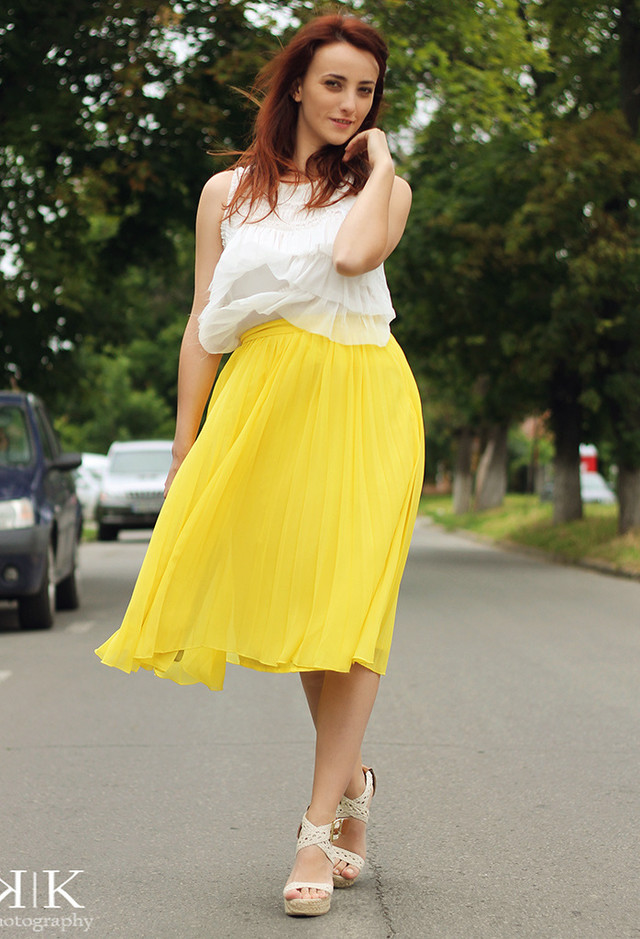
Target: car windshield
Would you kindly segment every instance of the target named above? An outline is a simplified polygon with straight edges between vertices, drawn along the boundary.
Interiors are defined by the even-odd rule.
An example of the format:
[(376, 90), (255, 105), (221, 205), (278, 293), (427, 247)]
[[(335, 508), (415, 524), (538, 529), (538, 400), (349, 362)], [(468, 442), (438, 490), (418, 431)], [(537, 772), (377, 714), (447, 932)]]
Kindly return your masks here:
[(160, 449), (154, 450), (146, 449), (137, 451), (133, 450), (117, 452), (111, 457), (109, 472), (117, 475), (144, 474), (167, 474), (171, 463), (171, 452), (167, 449)]
[(24, 466), (33, 462), (34, 456), (34, 449), (25, 414), (21, 408), (13, 405), (0, 405), (0, 466)]

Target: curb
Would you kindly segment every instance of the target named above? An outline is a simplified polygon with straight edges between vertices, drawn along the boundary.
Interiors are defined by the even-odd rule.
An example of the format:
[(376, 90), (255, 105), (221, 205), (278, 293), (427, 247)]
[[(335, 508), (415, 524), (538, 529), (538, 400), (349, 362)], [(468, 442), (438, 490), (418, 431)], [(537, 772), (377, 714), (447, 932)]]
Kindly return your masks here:
[(634, 581), (640, 583), (640, 573), (603, 561), (588, 559), (575, 559), (534, 547), (520, 544), (506, 540), (498, 539), (462, 528), (450, 528), (439, 523), (430, 516), (426, 515), (419, 515), (418, 520), (437, 527), (445, 533), (454, 534), (474, 542), (495, 547), (501, 550), (519, 554), (550, 563), (580, 568), (587, 571)]

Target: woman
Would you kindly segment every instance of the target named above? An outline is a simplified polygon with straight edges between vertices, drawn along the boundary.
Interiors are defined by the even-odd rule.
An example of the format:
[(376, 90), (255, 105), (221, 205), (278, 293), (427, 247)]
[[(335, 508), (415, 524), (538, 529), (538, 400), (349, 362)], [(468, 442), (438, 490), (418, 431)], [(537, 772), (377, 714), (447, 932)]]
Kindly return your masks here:
[[(104, 662), (129, 672), (142, 667), (182, 684), (201, 682), (221, 690), (226, 661), (271, 672), (299, 672), (316, 729), (316, 756), (311, 801), (302, 822), (293, 869), (284, 891), (286, 913), (307, 916), (328, 912), (333, 886), (351, 886), (365, 862), (365, 825), (374, 786), (373, 773), (362, 766), (360, 747), (389, 651), (397, 596), (419, 498), (423, 465), (421, 408), (413, 377), (388, 327), (394, 315), (382, 266), (403, 233), (412, 198), (407, 183), (396, 177), (384, 134), (375, 125), (382, 94), (387, 52), (379, 33), (358, 19), (333, 14), (308, 23), (260, 75), (264, 95), (252, 144), (232, 171), (216, 174), (204, 187), (197, 215), (195, 295), (180, 354), (177, 425), (166, 497), (123, 625), (97, 652)], [(198, 436), (199, 422), (223, 352), (235, 350), (215, 385), (205, 425)]]

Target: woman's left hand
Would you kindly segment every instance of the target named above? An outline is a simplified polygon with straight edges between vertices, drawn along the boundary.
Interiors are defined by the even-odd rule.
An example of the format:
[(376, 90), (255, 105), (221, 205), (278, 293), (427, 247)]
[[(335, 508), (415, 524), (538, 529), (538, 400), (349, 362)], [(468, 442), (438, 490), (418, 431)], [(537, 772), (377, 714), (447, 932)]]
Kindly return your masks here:
[(387, 162), (393, 167), (391, 155), (388, 146), (386, 136), (380, 128), (371, 128), (357, 134), (350, 140), (345, 149), (343, 160), (347, 161), (357, 154), (365, 152), (372, 167)]

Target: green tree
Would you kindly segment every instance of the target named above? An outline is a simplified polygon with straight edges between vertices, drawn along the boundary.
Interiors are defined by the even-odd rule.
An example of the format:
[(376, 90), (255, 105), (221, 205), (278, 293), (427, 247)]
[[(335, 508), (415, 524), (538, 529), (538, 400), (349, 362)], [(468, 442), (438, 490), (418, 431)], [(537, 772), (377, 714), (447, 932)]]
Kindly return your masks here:
[[(551, 0), (542, 7), (531, 1), (521, 4), (522, 15), (549, 47), (549, 70), (535, 75), (538, 102), (546, 115), (550, 150), (542, 161), (548, 181), (548, 210), (539, 212), (544, 180), (533, 190), (529, 205), (532, 220), (546, 213), (549, 236), (560, 252), (556, 269), (565, 283), (553, 282), (551, 320), (558, 331), (559, 363), (550, 389), (558, 449), (555, 472), (560, 481), (556, 515), (559, 520), (580, 515), (577, 428), (582, 417), (587, 427), (614, 439), (619, 468), (620, 532), (640, 525), (640, 427), (634, 392), (639, 379), (638, 286), (637, 273), (639, 242), (638, 210), (638, 130), (640, 118), (640, 3), (630, 0), (616, 5), (590, 1), (578, 5), (562, 0)], [(566, 341), (573, 334), (577, 344), (571, 361), (566, 352)], [(570, 242), (561, 248), (554, 237), (560, 231)], [(544, 257), (540, 269), (549, 271)]]
[(103, 343), (125, 343), (138, 334), (136, 277), (164, 277), (167, 286), (179, 260), (176, 239), (191, 230), (199, 191), (209, 175), (223, 164), (207, 155), (207, 150), (241, 145), (251, 118), (241, 97), (229, 93), (229, 83), (248, 85), (274, 41), (268, 30), (253, 25), (247, 17), (247, 2), (185, 0), (179, 4), (160, 0), (122, 0), (118, 4), (72, 0), (63, 5), (34, 0), (26, 6), (9, 1), (0, 14), (0, 103), (2, 195), (0, 205), (5, 256), (2, 268), (4, 287), (0, 301), (0, 362), (5, 383), (17, 368), (25, 385), (54, 399), (72, 390), (78, 379), (76, 349), (91, 336)]
[[(619, 113), (594, 112), (586, 119), (571, 123), (559, 122), (557, 131), (531, 161), (532, 185), (507, 229), (507, 249), (515, 267), (520, 291), (529, 284), (528, 296), (537, 296), (531, 323), (536, 353), (533, 363), (550, 408), (556, 441), (556, 519), (580, 515), (578, 446), (585, 433), (596, 437), (622, 431), (622, 425), (611, 423), (621, 387), (632, 389), (633, 364), (638, 354), (638, 267), (640, 263), (640, 218), (636, 210), (640, 148), (630, 137), (627, 126)], [(633, 409), (627, 406), (618, 416), (632, 438)], [(626, 212), (614, 213), (610, 208), (621, 192), (628, 192)], [(619, 495), (624, 502), (624, 485)]]
[(151, 437), (172, 439), (175, 414), (150, 383), (144, 388), (136, 387), (138, 377), (134, 372), (131, 360), (119, 350), (110, 349), (100, 353), (85, 350), (82, 354), (81, 378), (72, 405), (64, 416), (55, 422), (65, 446), (72, 450), (99, 452), (105, 453), (113, 440), (144, 439)]
[[(464, 14), (454, 3), (448, 15), (461, 42), (449, 42), (438, 33), (439, 4), (371, 4), (383, 18), (404, 17), (401, 34), (408, 49), (439, 47), (428, 63), (409, 54), (404, 73), (418, 95), (431, 93), (437, 107), (410, 167), (416, 202), (408, 234), (389, 266), (409, 343), (442, 379), (446, 398), (468, 396), (460, 416), (477, 424), (504, 420), (499, 407), (510, 407), (515, 418), (526, 404), (538, 410), (550, 409), (556, 438), (556, 520), (578, 517), (581, 511), (578, 444), (588, 430), (616, 437), (620, 468), (621, 530), (640, 522), (640, 487), (637, 482), (636, 444), (637, 312), (637, 145), (640, 73), (639, 4), (570, 3), (566, 0), (531, 1), (514, 4), (465, 5), (474, 27), (463, 28)], [(491, 121), (483, 102), (474, 107), (464, 89), (484, 89), (496, 118)], [(487, 44), (493, 16), (510, 51)]]

